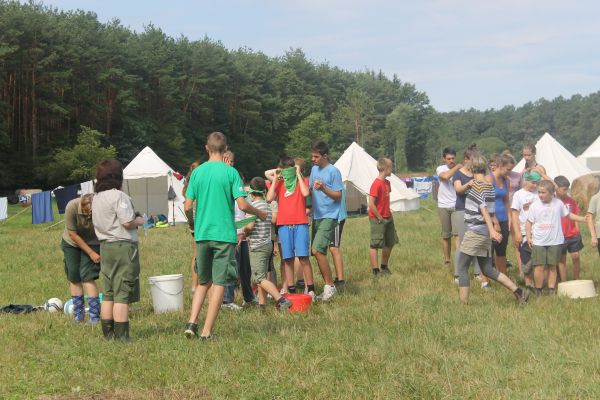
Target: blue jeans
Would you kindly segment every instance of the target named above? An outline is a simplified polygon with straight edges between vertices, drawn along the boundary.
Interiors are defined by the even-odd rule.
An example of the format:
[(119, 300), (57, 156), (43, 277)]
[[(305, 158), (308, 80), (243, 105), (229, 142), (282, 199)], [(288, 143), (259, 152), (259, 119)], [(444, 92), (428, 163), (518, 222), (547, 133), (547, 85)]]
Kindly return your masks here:
[[(251, 302), (256, 299), (252, 290), (251, 281), (251, 271), (248, 241), (242, 241), (240, 245), (236, 250), (236, 267), (240, 281), (240, 285), (242, 290), (243, 298), (245, 302)], [(227, 304), (233, 302), (235, 289), (237, 284), (225, 286), (225, 291), (223, 299), (223, 303)]]

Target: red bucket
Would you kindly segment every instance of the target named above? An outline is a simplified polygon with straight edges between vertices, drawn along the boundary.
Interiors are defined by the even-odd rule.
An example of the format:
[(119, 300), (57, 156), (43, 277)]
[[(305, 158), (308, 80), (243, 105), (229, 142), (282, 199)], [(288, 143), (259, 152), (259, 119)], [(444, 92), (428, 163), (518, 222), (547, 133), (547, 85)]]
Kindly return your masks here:
[(293, 305), (289, 308), (289, 312), (295, 312), (302, 313), (307, 312), (310, 307), (312, 303), (312, 296), (307, 294), (293, 293), (288, 293), (281, 295), (290, 301)]

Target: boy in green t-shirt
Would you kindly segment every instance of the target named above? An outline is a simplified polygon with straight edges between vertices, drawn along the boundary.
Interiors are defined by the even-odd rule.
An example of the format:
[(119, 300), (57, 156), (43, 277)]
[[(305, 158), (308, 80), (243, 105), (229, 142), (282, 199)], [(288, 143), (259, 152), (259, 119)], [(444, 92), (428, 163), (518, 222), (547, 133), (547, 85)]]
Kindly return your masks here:
[(194, 231), (194, 239), (196, 243), (196, 266), (199, 284), (193, 296), (191, 314), (184, 333), (188, 338), (197, 337), (197, 319), (209, 289), (213, 286), (204, 326), (199, 339), (205, 340), (210, 338), (223, 298), (225, 286), (233, 283), (237, 280), (235, 254), (237, 236), (234, 220), (234, 200), (242, 211), (255, 215), (264, 220), (267, 216), (265, 211), (258, 210), (246, 202), (243, 184), (239, 174), (235, 169), (223, 162), (223, 153), (228, 150), (225, 136), (219, 132), (213, 132), (208, 137), (205, 148), (209, 155), (209, 160), (193, 171), (186, 193), (185, 210), (190, 210), (196, 201), (196, 209)]

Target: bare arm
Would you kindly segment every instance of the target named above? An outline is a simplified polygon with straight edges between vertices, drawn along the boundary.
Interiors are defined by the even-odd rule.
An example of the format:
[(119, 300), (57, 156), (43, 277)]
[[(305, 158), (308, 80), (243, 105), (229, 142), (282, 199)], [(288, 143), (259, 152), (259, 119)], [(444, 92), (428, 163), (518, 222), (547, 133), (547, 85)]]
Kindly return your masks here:
[(531, 223), (528, 219), (526, 222), (526, 235), (527, 241), (530, 247), (534, 246), (533, 245), (532, 238), (532, 221)]
[(306, 197), (310, 195), (310, 190), (306, 184), (303, 178), (300, 167), (299, 165), (296, 165), (296, 175), (298, 180), (298, 184), (300, 187), (301, 192), (304, 197)]
[(135, 219), (129, 222), (122, 224), (123, 227), (128, 230), (136, 229), (144, 224), (144, 220), (143, 217), (139, 216), (138, 215)]
[(491, 239), (496, 241), (499, 242), (502, 240), (502, 235), (494, 229), (494, 224), (493, 226), (492, 219), (486, 207), (483, 208), (481, 208), (482, 217), (483, 216), (487, 226), (489, 234)]
[(378, 211), (376, 207), (375, 200), (376, 198), (373, 196), (369, 196), (369, 200), (368, 205), (369, 209), (375, 216), (378, 221), (382, 221), (384, 219), (383, 218)]
[(266, 220), (268, 214), (264, 211), (257, 209), (251, 205), (246, 201), (245, 197), (239, 197), (235, 200), (240, 210), (248, 214), (251, 214), (256, 216), (262, 220)]
[(473, 180), (471, 178), (471, 180), (464, 184), (464, 185), (458, 180), (454, 181), (454, 187), (457, 193), (462, 194), (464, 194), (472, 185)]
[(193, 206), (193, 200), (191, 199), (186, 198), (184, 204), (184, 210), (187, 212), (192, 210)]
[(580, 222), (586, 222), (586, 218), (585, 218), (573, 213), (569, 213), (569, 214), (568, 218), (573, 221)]
[(75, 231), (68, 231), (69, 237), (76, 243), (78, 247), (86, 253), (94, 263), (98, 264), (100, 261), (100, 255), (93, 250)]
[(445, 181), (449, 179), (461, 168), (462, 168), (462, 164), (458, 163), (452, 168), (447, 171), (440, 173), (439, 176), (440, 180), (441, 180)]
[(264, 172), (265, 178), (271, 181), (273, 181), (274, 180), (277, 169), (276, 167), (275, 169), (271, 169)]
[[(271, 184), (267, 193), (265, 199), (268, 203), (270, 203), (277, 198), (275, 190), (276, 190), (276, 185), (278, 181), (280, 175), (277, 171), (279, 170), (269, 170), (274, 172), (271, 178)], [(266, 171), (265, 174), (268, 172), (270, 171)]]
[(598, 245), (597, 234), (594, 223), (594, 216), (593, 214), (588, 212), (586, 216), (587, 221), (590, 232), (591, 238), (591, 244), (594, 248)]
[(518, 247), (521, 242), (521, 236), (519, 220), (519, 211), (517, 210), (512, 209), (511, 212), (512, 225), (513, 233), (513, 239), (516, 247)]

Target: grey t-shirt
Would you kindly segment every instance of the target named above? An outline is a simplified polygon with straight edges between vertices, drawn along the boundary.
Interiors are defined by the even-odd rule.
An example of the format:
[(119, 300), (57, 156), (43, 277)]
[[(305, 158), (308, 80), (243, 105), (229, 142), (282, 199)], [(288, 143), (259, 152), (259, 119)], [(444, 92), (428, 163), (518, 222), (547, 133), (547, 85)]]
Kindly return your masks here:
[(94, 197), (92, 205), (92, 216), (96, 234), (99, 240), (105, 240), (110, 242), (122, 240), (126, 240), (134, 242), (138, 242), (137, 229), (128, 230), (124, 228), (122, 224), (128, 223), (134, 220), (136, 217), (133, 205), (128, 195), (116, 189), (113, 189), (97, 193)]

